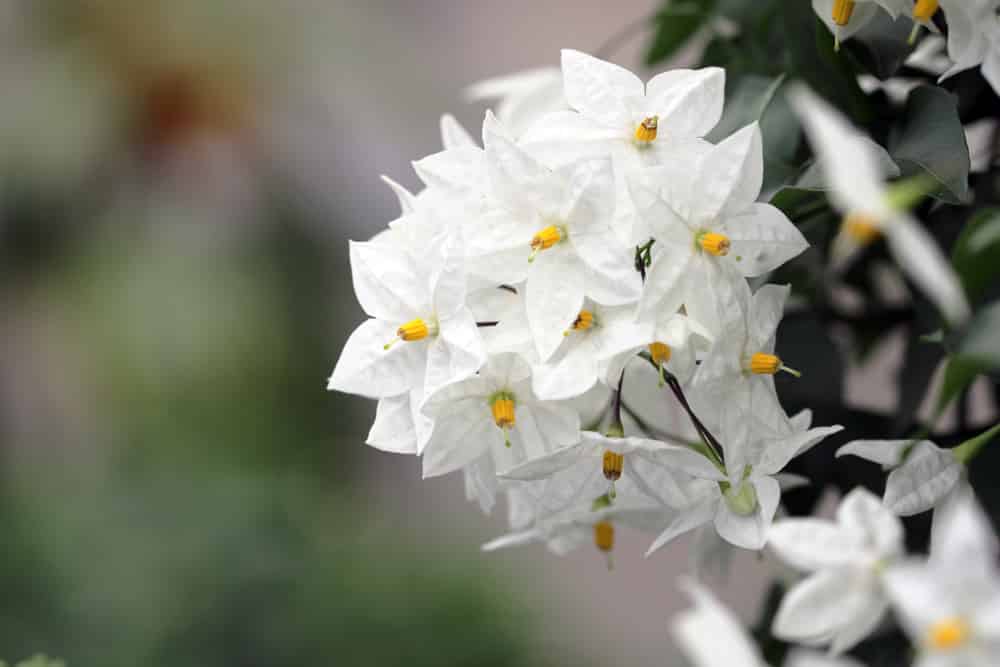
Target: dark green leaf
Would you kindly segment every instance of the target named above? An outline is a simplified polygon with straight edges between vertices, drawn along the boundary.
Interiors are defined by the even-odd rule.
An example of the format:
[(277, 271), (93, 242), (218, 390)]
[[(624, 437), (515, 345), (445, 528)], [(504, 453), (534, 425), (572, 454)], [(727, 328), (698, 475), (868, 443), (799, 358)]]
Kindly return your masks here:
[(715, 0), (677, 0), (668, 3), (655, 17), (655, 30), (653, 39), (646, 53), (645, 59), (647, 65), (653, 65), (670, 57), (693, 36), (713, 13)]
[(965, 226), (952, 250), (952, 263), (956, 270), (968, 295), (974, 301), (982, 297), (984, 291), (1000, 277), (1000, 208), (990, 208), (977, 211)]
[(944, 412), (952, 401), (979, 375), (982, 368), (980, 365), (958, 357), (950, 357), (945, 368), (941, 391), (933, 418), (935, 422)]
[(996, 369), (1000, 368), (1000, 307), (1000, 301), (996, 301), (981, 310), (975, 315), (956, 345), (955, 353), (969, 363), (979, 364), (983, 369)]
[(975, 436), (965, 441), (955, 447), (953, 451), (956, 458), (963, 463), (968, 464), (978, 453), (981, 449), (992, 441), (1000, 432), (1000, 423)]
[(885, 12), (879, 12), (863, 28), (844, 44), (845, 48), (859, 61), (866, 70), (879, 79), (885, 80), (894, 75), (912, 51), (908, 38), (913, 24), (908, 21), (894, 20)]
[(960, 204), (969, 199), (968, 175), (970, 167), (969, 153), (964, 132), (957, 110), (955, 97), (943, 89), (935, 86), (922, 86), (913, 90), (908, 97), (900, 125), (895, 128), (890, 138), (890, 153), (900, 168), (904, 177), (923, 175), (929, 176), (937, 183), (938, 189), (929, 195), (949, 203)]

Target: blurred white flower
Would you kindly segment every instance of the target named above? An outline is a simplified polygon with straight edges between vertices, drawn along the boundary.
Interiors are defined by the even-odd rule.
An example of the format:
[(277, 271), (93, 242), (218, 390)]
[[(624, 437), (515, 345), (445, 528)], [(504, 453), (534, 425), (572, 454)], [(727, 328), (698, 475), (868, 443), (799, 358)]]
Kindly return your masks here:
[(904, 554), (903, 529), (899, 519), (881, 504), (880, 498), (859, 487), (845, 496), (838, 509), (836, 522), (815, 518), (787, 519), (776, 521), (769, 531), (768, 546), (782, 561), (809, 575), (786, 592), (774, 620), (773, 631), (776, 636), (787, 641), (816, 646), (829, 644), (832, 652), (839, 653), (850, 649), (873, 631), (888, 609), (888, 601), (880, 577), (885, 568)]
[(851, 126), (845, 118), (805, 87), (798, 86), (790, 94), (790, 100), (802, 123), (830, 187), (828, 194), (830, 201), (845, 217), (839, 233), (834, 242), (834, 263), (842, 263), (863, 246), (884, 235), (894, 258), (902, 269), (939, 309), (951, 325), (959, 325), (969, 317), (970, 307), (955, 271), (934, 240), (920, 224), (906, 213), (895, 208), (884, 183), (885, 176), (879, 154), (871, 149), (869, 140)]
[(559, 67), (544, 67), (517, 72), (509, 75), (486, 79), (469, 86), (465, 91), (466, 98), (473, 101), (494, 99), (498, 101), (495, 111), (498, 118), (509, 127), (515, 136), (520, 136), (533, 124), (547, 113), (565, 110), (568, 106), (563, 90), (563, 76)]
[(1000, 571), (997, 567), (997, 542), (989, 520), (977, 503), (971, 489), (954, 496), (948, 504), (942, 507), (932, 535), (931, 552), (929, 559), (908, 561), (890, 567), (885, 576), (887, 590), (902, 625), (918, 652), (914, 667), (992, 667), (1000, 654)]
[(997, 93), (1000, 94), (1000, 18), (997, 14), (1000, 4), (997, 0), (941, 0), (940, 4), (948, 23), (948, 35), (947, 50), (953, 64), (940, 78), (943, 80), (960, 72), (981, 65), (983, 75)]

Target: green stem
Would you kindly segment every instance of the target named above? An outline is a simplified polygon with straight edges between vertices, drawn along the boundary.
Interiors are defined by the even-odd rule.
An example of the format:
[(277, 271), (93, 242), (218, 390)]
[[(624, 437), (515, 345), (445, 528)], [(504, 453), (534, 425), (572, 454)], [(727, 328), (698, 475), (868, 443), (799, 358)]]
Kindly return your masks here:
[(1000, 422), (992, 427), (955, 447), (952, 451), (957, 460), (967, 466), (973, 458), (1000, 433)]

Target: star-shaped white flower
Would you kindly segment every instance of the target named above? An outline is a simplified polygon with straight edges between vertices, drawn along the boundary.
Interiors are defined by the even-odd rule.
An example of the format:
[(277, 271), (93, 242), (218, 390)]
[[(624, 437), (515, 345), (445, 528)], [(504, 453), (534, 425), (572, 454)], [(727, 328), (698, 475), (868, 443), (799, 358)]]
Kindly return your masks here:
[(1000, 4), (997, 0), (941, 0), (940, 5), (947, 19), (948, 29), (947, 51), (954, 65), (941, 76), (941, 81), (971, 67), (981, 66), (983, 76), (1000, 95), (1000, 17), (996, 14)]
[(884, 182), (883, 162), (868, 140), (850, 125), (844, 117), (806, 88), (797, 86), (790, 95), (790, 100), (801, 120), (814, 151), (821, 164), (830, 188), (828, 196), (832, 205), (846, 216), (834, 244), (834, 262), (841, 262), (861, 247), (884, 235), (893, 256), (901, 268), (938, 308), (949, 322), (956, 326), (969, 318), (970, 308), (956, 273), (934, 240), (919, 223), (906, 213), (894, 208)]
[(543, 456), (579, 441), (580, 437), (579, 415), (567, 407), (537, 400), (531, 388), (530, 367), (516, 354), (506, 353), (492, 357), (476, 376), (446, 386), (427, 398), (423, 410), (433, 421), (433, 428), (423, 453), (423, 474), (425, 478), (441, 475), (474, 465), (485, 469), (479, 478), (484, 496), (479, 498), (484, 507), (491, 507), (497, 486), (496, 471), (503, 472), (527, 460)]
[[(610, 370), (621, 368), (622, 362), (618, 357), (628, 355), (647, 344), (650, 335), (647, 330), (636, 325), (633, 308), (628, 306), (609, 307), (585, 301), (580, 309), (568, 319), (561, 322), (553, 322), (547, 326), (557, 332), (555, 353), (546, 362), (534, 367), (534, 388), (537, 395), (547, 400), (559, 400), (575, 397), (591, 389), (595, 384), (608, 378)], [(541, 335), (549, 335), (546, 329)]]
[(346, 343), (328, 384), (328, 388), (375, 398), (399, 396), (420, 388), (427, 395), (449, 383), (472, 376), (485, 362), (485, 354), (475, 320), (465, 303), (465, 285), (461, 256), (447, 246), (438, 254), (419, 261), (394, 244), (371, 242), (352, 242), (350, 252), (355, 293), (362, 307), (370, 317), (353, 332)]
[(805, 250), (809, 245), (796, 227), (776, 207), (755, 201), (760, 192), (763, 175), (763, 157), (759, 127), (754, 122), (715, 146), (706, 143), (690, 144), (669, 163), (642, 171), (630, 179), (631, 194), (638, 213), (649, 225), (654, 241), (651, 266), (647, 274), (640, 305), (640, 313), (661, 310), (674, 312), (683, 304), (691, 316), (714, 334), (720, 334), (721, 320), (718, 304), (726, 300), (725, 292), (744, 277), (759, 276), (778, 267)]
[(997, 567), (997, 541), (989, 520), (969, 490), (953, 497), (951, 502), (939, 509), (941, 521), (935, 521), (929, 559), (904, 562), (889, 568), (885, 576), (888, 593), (902, 625), (919, 653), (913, 667), (992, 667), (1000, 654), (1000, 571)]
[(533, 124), (546, 114), (567, 109), (568, 105), (563, 92), (563, 76), (559, 67), (543, 67), (479, 81), (466, 89), (465, 97), (471, 101), (497, 99), (496, 114), (500, 121), (510, 128), (514, 136), (520, 136)]
[(768, 546), (783, 562), (809, 575), (787, 591), (772, 625), (775, 636), (787, 641), (816, 646), (829, 644), (833, 653), (846, 651), (871, 634), (890, 606), (880, 578), (884, 569), (904, 555), (903, 529), (899, 518), (883, 506), (879, 498), (861, 487), (846, 495), (837, 511), (836, 522), (815, 518), (786, 519), (775, 522), (769, 532)]
[(690, 475), (695, 480), (687, 488), (688, 502), (684, 507), (676, 507), (678, 517), (666, 527), (649, 548), (647, 555), (659, 549), (681, 534), (712, 521), (721, 537), (735, 546), (755, 550), (763, 548), (780, 500), (781, 487), (777, 476), (794, 457), (804, 453), (823, 439), (842, 430), (841, 426), (810, 428), (808, 423), (793, 422), (790, 430), (783, 433), (751, 432), (740, 413), (720, 407), (725, 412), (720, 433), (716, 433), (725, 450), (724, 464), (704, 456), (693, 457), (674, 455), (669, 451), (660, 452), (657, 457), (668, 467)]

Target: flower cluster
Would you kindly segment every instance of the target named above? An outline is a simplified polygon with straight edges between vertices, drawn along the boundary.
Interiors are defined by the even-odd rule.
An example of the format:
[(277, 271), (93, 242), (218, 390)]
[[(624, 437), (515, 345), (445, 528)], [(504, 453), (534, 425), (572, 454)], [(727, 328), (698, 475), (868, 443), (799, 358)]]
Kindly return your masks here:
[[(764, 167), (761, 130), (754, 122), (713, 143), (706, 139), (723, 115), (725, 72), (717, 68), (667, 70), (644, 83), (624, 68), (569, 49), (562, 53), (562, 68), (484, 82), (469, 92), (475, 98), (500, 97), (499, 116), (486, 112), (481, 145), (449, 115), (441, 119), (443, 150), (413, 163), (424, 188), (415, 194), (386, 178), (399, 200), (402, 214), (371, 240), (350, 244), (354, 292), (369, 318), (349, 337), (328, 387), (379, 400), (367, 443), (381, 450), (420, 456), (424, 478), (462, 472), (467, 497), (490, 513), (500, 497), (506, 500), (510, 531), (483, 546), (486, 551), (539, 541), (559, 555), (588, 542), (610, 557), (620, 525), (651, 535), (649, 554), (696, 528), (700, 564), (721, 544), (768, 552), (802, 575), (785, 596), (771, 630), (780, 639), (840, 654), (872, 634), (893, 607), (927, 664), (973, 664), (997, 649), (1000, 600), (993, 537), (965, 482), (965, 464), (1000, 426), (966, 446), (946, 451), (927, 440), (853, 441), (838, 451), (890, 467), (884, 499), (859, 489), (845, 496), (835, 520), (778, 519), (782, 490), (807, 481), (784, 471), (792, 460), (842, 428), (837, 425), (813, 427), (809, 411), (789, 416), (776, 395), (774, 375), (799, 373), (776, 353), (776, 335), (791, 289), (766, 282), (771, 273), (806, 250), (809, 243), (780, 209), (760, 201)], [(812, 92), (798, 84), (788, 96), (810, 142), (828, 199), (844, 217), (831, 250), (832, 277), (874, 239), (883, 238), (900, 267), (954, 328), (968, 321), (970, 308), (957, 276), (937, 244), (905, 210), (926, 191), (919, 181), (886, 182), (900, 173), (884, 151)], [(677, 641), (698, 665), (762, 665), (759, 653), (726, 611), (698, 584), (687, 584), (697, 606), (674, 623)], [(938, 508), (933, 552), (926, 562), (906, 558), (899, 517)], [(837, 30), (876, 11), (874, 3), (813, 3), (834, 12)], [(853, 663), (802, 651), (786, 665), (844, 665)], [(962, 573), (953, 563), (960, 552), (974, 553), (975, 567)]]

